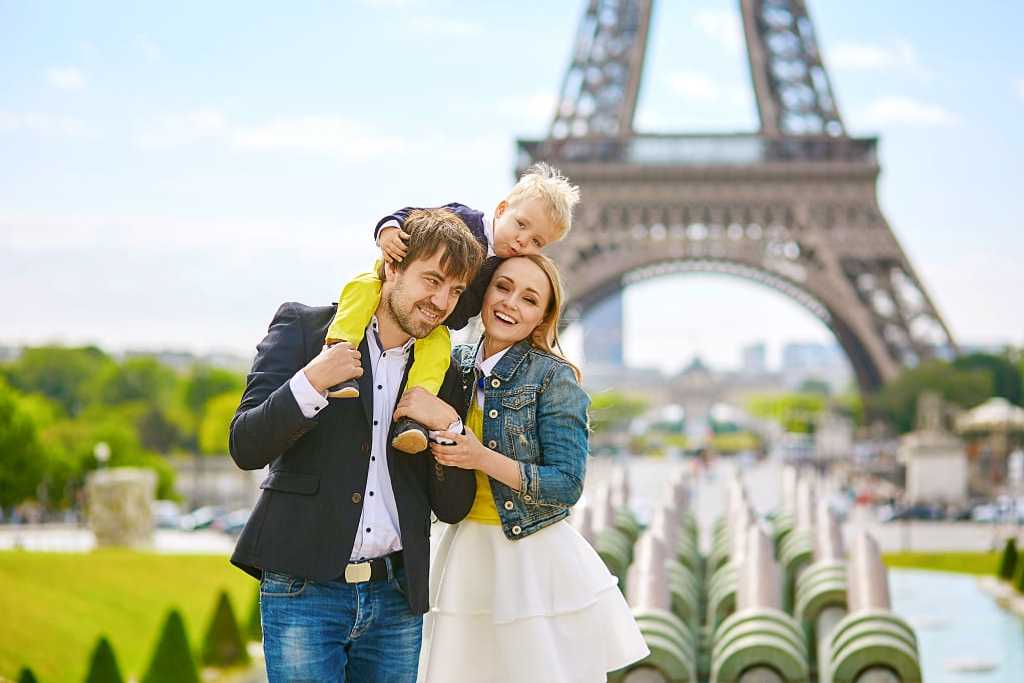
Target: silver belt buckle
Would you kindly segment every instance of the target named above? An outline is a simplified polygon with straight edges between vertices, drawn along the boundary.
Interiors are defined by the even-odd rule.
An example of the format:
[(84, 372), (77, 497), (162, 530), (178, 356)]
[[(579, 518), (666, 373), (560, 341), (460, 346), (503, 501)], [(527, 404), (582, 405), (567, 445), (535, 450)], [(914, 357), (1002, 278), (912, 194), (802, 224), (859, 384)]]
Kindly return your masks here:
[(361, 583), (369, 581), (371, 577), (371, 562), (362, 562), (362, 563), (347, 564), (344, 575), (346, 583)]

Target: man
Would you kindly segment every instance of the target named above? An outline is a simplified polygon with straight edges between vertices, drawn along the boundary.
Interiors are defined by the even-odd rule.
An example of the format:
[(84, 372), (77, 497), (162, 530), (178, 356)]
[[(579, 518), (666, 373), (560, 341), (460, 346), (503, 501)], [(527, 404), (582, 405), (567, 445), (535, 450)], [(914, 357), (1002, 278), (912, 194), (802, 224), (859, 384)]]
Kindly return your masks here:
[[(381, 300), (358, 350), (343, 343), (320, 349), (336, 306), (312, 308), (289, 302), (279, 309), (258, 352), (230, 432), (230, 453), (242, 469), (271, 468), (259, 499), (230, 560), (261, 580), (261, 610), (267, 668), (270, 681), (415, 681), (422, 631), (422, 615), (428, 608), (430, 511), (446, 522), (459, 522), (471, 507), (475, 491), (474, 472), (438, 465), (428, 450), (411, 456), (392, 449), (388, 435), (396, 400), (403, 391), (415, 339), (426, 336), (449, 315), (483, 260), (482, 249), (464, 224), (450, 212), (432, 209), (413, 216), (407, 257), (403, 262), (383, 265)], [(439, 395), (463, 415), (462, 388), (456, 369), (450, 372)], [(327, 388), (353, 378), (359, 379), (360, 399), (326, 399)]]

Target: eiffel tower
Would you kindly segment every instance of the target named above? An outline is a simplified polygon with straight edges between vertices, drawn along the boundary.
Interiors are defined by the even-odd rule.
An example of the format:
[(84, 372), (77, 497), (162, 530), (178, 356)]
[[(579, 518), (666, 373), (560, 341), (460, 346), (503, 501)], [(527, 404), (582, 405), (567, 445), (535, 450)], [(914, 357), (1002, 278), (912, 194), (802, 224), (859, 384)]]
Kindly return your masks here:
[(876, 138), (853, 138), (846, 132), (804, 0), (739, 0), (743, 29), (760, 124), (758, 132), (684, 135), (636, 134), (633, 126), (651, 21), (653, 0), (588, 0), (547, 137), (542, 140), (518, 140), (519, 170), (540, 159), (555, 164), (581, 187), (583, 200), (569, 237), (549, 250), (568, 284), (567, 319), (579, 319), (630, 284), (671, 273), (696, 272), (731, 274), (773, 288), (800, 304), (830, 328), (846, 354), (862, 391), (872, 392), (904, 368), (931, 357), (952, 357), (956, 344), (879, 208), (876, 187), (880, 171)]

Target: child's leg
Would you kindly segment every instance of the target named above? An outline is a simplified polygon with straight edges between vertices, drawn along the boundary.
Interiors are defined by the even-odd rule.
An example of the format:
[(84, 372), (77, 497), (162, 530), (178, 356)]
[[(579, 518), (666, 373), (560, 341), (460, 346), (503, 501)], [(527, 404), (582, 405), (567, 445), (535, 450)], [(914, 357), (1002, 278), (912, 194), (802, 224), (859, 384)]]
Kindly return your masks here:
[(440, 325), (427, 336), (417, 340), (414, 345), (414, 361), (410, 369), (406, 389), (418, 386), (422, 387), (434, 395), (438, 393), (451, 361), (451, 346), (450, 333), (444, 325)]
[[(451, 351), (451, 343), (448, 329), (441, 325), (424, 338), (416, 340), (414, 348), (414, 361), (409, 373), (406, 385), (407, 390), (413, 387), (422, 387), (432, 394), (437, 395), (450, 363)], [(392, 444), (396, 449), (409, 453), (419, 453), (428, 447), (428, 431), (423, 425), (410, 418), (401, 418), (396, 424)]]
[(344, 340), (354, 347), (358, 347), (379, 303), (382, 284), (375, 271), (360, 274), (345, 284), (339, 297), (338, 307), (334, 318), (327, 331), (325, 343), (329, 344)]

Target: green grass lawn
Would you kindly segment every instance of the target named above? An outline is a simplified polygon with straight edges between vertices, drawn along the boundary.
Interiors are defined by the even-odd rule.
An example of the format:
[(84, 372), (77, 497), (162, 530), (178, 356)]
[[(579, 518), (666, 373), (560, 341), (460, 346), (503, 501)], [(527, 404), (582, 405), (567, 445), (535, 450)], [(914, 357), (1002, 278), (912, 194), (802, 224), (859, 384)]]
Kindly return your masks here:
[(0, 676), (14, 679), (22, 666), (31, 666), (41, 683), (84, 680), (91, 652), (101, 633), (109, 637), (123, 676), (140, 678), (146, 671), (165, 617), (171, 607), (180, 609), (194, 653), (198, 653), (220, 589), (227, 589), (238, 621), (244, 627), (255, 599), (258, 583), (230, 564), (224, 556), (168, 555), (116, 550), (102, 550), (83, 554), (0, 551)]
[(884, 555), (883, 560), (888, 567), (923, 569), (981, 575), (995, 575), (1000, 561), (1000, 553), (949, 552), (951, 553), (892, 553)]

